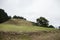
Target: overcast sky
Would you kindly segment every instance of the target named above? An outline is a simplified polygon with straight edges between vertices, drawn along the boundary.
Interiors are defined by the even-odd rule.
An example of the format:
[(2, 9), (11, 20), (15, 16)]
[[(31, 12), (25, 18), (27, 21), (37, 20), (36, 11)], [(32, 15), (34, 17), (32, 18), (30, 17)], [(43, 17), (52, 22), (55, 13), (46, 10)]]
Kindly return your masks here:
[(41, 16), (46, 18), (51, 22), (49, 23), (55, 26), (59, 26), (60, 24), (60, 0), (0, 0), (0, 8), (4, 9), (8, 14), (9, 15), (13, 16), (14, 15), (22, 16), (26, 18), (30, 21), (36, 21), (36, 18), (41, 17)]

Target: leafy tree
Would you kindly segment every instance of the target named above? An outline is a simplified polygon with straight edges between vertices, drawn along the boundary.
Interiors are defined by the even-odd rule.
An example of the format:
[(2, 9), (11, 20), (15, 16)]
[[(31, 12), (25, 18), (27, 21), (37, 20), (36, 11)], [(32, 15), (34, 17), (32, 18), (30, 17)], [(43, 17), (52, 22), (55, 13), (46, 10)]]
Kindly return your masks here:
[(46, 18), (42, 17), (41, 17), (37, 19), (37, 23), (39, 26), (48, 27), (49, 23), (49, 22)]
[(49, 25), (49, 28), (54, 28), (54, 26), (53, 25)]
[(10, 19), (7, 14), (3, 9), (0, 9), (0, 23), (7, 21), (9, 19)]

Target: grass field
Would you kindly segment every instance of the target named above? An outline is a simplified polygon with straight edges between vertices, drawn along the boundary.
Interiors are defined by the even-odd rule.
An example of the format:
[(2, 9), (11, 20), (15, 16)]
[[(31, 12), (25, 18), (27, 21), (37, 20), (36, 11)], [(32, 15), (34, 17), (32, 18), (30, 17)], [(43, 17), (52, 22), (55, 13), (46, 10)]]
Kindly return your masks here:
[(0, 24), (0, 40), (60, 40), (60, 30), (53, 28), (49, 28), (36, 26), (33, 26), (31, 22), (23, 20), (17, 19), (19, 20), (15, 19), (17, 20), (11, 19), (13, 20), (10, 20), (4, 23)]
[(21, 26), (9, 24), (0, 24), (0, 31), (9, 31), (22, 32), (29, 32), (38, 31), (45, 30), (49, 31), (52, 30), (56, 30), (53, 28), (47, 28), (35, 26)]

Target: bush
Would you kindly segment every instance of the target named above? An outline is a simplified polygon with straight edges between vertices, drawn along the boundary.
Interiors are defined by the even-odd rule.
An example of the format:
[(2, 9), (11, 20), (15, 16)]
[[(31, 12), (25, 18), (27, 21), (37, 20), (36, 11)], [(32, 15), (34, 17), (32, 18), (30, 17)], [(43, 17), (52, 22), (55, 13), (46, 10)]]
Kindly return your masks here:
[(22, 19), (26, 20), (26, 18), (14, 15), (13, 18), (18, 19)]
[(54, 26), (53, 25), (49, 25), (49, 28), (54, 28)]

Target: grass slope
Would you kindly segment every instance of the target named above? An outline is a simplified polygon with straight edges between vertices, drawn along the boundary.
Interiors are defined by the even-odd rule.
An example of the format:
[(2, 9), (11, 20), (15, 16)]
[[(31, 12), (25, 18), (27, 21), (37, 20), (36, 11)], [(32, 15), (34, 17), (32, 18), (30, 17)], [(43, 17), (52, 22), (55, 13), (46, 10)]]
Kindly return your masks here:
[(0, 24), (0, 40), (60, 40), (60, 30), (59, 30), (52, 28), (47, 28), (35, 26), (33, 26), (31, 22), (24, 20), (16, 19), (12, 19), (4, 23)]
[(29, 32), (38, 31), (45, 30), (43, 31), (48, 30), (46, 31), (53, 30), (57, 30), (53, 28), (47, 28), (35, 26), (21, 26), (9, 24), (0, 24), (0, 31), (9, 31), (22, 32)]

